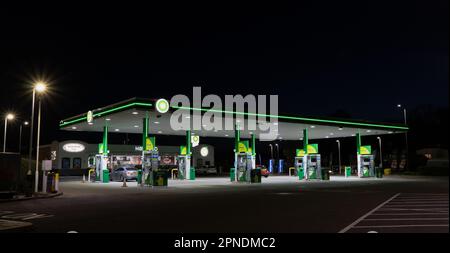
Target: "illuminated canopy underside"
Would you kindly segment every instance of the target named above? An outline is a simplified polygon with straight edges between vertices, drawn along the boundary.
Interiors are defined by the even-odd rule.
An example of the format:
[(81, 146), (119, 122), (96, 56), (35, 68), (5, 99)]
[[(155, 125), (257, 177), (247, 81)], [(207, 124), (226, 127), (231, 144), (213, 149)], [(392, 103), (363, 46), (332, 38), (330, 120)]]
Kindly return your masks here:
[[(155, 100), (133, 98), (128, 100), (104, 107), (93, 110), (93, 120), (90, 125), (87, 121), (87, 112), (61, 121), (60, 126), (61, 130), (73, 131), (102, 132), (105, 124), (108, 124), (110, 132), (125, 133), (142, 133), (143, 118), (148, 114), (150, 124), (149, 133), (159, 135), (186, 135), (184, 130), (176, 131), (171, 128), (170, 123), (170, 118), (173, 111), (180, 108), (174, 107), (166, 113), (162, 114), (157, 112), (154, 107)], [(294, 116), (280, 115), (276, 116), (270, 115), (262, 115), (268, 117), (267, 122), (269, 118), (278, 119), (278, 139), (289, 140), (298, 140), (302, 138), (302, 131), (305, 127), (309, 129), (309, 139), (341, 138), (354, 136), (358, 132), (362, 135), (380, 135), (396, 133), (402, 133), (408, 130), (407, 126), (403, 125), (350, 120), (317, 118), (309, 118), (298, 116)], [(233, 130), (197, 130), (193, 129), (192, 132), (204, 137), (216, 137), (233, 138), (234, 134)], [(252, 132), (259, 136), (260, 130), (248, 130), (246, 126), (248, 122), (247, 118), (239, 125), (244, 124), (245, 128), (241, 133), (241, 138), (249, 138)], [(222, 126), (225, 121), (225, 116), (238, 115), (243, 115), (247, 117), (249, 113), (241, 113), (221, 111), (217, 111), (222, 115)], [(181, 108), (187, 112), (209, 110), (205, 108), (200, 109), (194, 108)]]

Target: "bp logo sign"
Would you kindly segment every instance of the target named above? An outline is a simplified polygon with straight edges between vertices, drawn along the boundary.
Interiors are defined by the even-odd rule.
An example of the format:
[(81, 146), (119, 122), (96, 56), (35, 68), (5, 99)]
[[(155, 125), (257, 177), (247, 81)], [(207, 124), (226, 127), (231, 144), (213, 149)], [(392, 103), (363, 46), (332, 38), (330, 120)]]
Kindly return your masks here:
[(166, 113), (169, 109), (169, 102), (165, 99), (158, 99), (156, 103), (156, 108), (158, 112), (162, 113)]
[(195, 135), (191, 136), (191, 139), (192, 147), (195, 147), (199, 145), (200, 137), (198, 135)]

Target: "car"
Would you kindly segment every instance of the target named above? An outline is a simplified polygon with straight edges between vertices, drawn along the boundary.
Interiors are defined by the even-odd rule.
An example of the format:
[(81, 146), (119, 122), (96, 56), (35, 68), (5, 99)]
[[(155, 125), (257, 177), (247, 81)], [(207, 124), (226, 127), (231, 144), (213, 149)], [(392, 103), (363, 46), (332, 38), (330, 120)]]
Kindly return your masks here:
[(205, 166), (201, 166), (203, 167), (195, 168), (196, 174), (210, 175), (215, 174), (213, 175), (217, 174), (217, 169), (215, 167)]
[(268, 168), (263, 165), (258, 165), (255, 167), (260, 168), (261, 172), (261, 176), (265, 177), (266, 178), (268, 177), (270, 173), (268, 169)]
[(114, 181), (123, 181), (124, 179), (128, 181), (129, 180), (136, 180), (137, 178), (138, 172), (137, 168), (133, 167), (119, 167), (112, 171), (111, 176), (111, 180)]

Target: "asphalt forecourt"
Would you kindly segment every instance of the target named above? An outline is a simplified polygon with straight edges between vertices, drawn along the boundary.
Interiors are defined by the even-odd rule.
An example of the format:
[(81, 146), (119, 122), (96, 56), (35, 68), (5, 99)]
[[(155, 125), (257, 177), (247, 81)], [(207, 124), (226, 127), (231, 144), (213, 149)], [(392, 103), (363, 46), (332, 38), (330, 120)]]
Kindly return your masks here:
[[(0, 219), (33, 223), (30, 232), (49, 232), (66, 233), (73, 230), (79, 233), (94, 232), (156, 232), (229, 233), (238, 231), (252, 233), (296, 232), (303, 233), (337, 233), (383, 203), (392, 198), (392, 203), (386, 204), (371, 215), (363, 218), (372, 219), (380, 219), (383, 214), (419, 212), (421, 216), (411, 216), (422, 218), (432, 217), (444, 218), (448, 217), (448, 206), (423, 206), (415, 208), (428, 210), (383, 210), (387, 208), (414, 209), (403, 207), (393, 207), (389, 205), (426, 201), (420, 198), (429, 199), (440, 205), (445, 204), (444, 198), (448, 196), (448, 178), (409, 177), (391, 176), (380, 179), (334, 176), (328, 181), (299, 181), (298, 178), (285, 176), (269, 176), (260, 184), (232, 183), (228, 177), (208, 178), (198, 178), (194, 180), (171, 180), (167, 187), (141, 187), (131, 180), (124, 188), (122, 182), (100, 183), (84, 183), (80, 180), (62, 181), (60, 187), (64, 194), (54, 198), (0, 203), (0, 212), (4, 212)], [(347, 232), (355, 232), (366, 233), (373, 230), (379, 233), (390, 232), (387, 228), (372, 228), (356, 229), (352, 227)], [(385, 224), (394, 225), (393, 221), (382, 221), (365, 220), (353, 226), (381, 225)], [(406, 227), (401, 231), (414, 232), (425, 227)], [(448, 225), (448, 221), (442, 220), (432, 221), (426, 220), (432, 224)], [(434, 227), (432, 232), (448, 231), (448, 227)], [(431, 224), (409, 221), (399, 224)], [(180, 220), (180, 215), (188, 218)], [(142, 215), (136, 215), (136, 209)], [(385, 215), (387, 219), (393, 216)]]
[(339, 232), (342, 233), (430, 233), (448, 233), (449, 225), (448, 193), (398, 193), (393, 196)]

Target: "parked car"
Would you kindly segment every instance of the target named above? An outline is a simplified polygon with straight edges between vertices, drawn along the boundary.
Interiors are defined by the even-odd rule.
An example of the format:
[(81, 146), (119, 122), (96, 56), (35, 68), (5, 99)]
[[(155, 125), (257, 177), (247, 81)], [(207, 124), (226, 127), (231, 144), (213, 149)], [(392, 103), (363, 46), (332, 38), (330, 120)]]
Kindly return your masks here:
[(116, 169), (111, 173), (111, 180), (114, 181), (123, 181), (125, 178), (128, 182), (128, 180), (136, 180), (137, 178), (138, 173), (136, 168), (134, 167), (120, 167)]
[(218, 173), (216, 168), (215, 167), (205, 166), (201, 166), (203, 167), (195, 168), (196, 174), (209, 175), (213, 174), (216, 175)]

